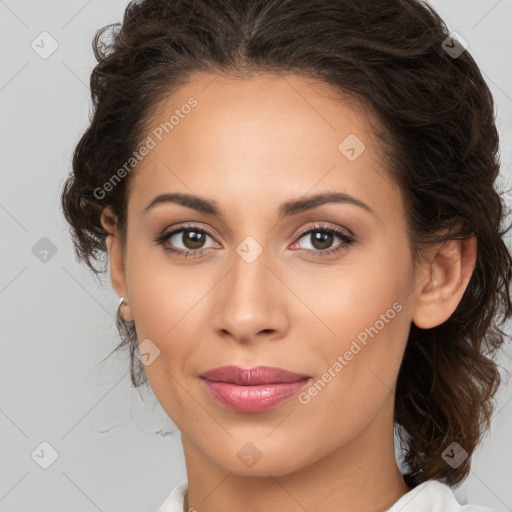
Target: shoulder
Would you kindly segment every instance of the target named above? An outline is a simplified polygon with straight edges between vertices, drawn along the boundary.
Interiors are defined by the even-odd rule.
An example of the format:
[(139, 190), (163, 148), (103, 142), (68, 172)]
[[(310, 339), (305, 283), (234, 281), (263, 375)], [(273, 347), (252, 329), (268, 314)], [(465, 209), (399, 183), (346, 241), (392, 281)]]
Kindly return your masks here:
[[(495, 509), (476, 504), (460, 504), (457, 500), (451, 488), (447, 485), (436, 480), (430, 480), (419, 485), (403, 496), (390, 508), (385, 512), (506, 512), (505, 510)], [(185, 480), (174, 487), (171, 492), (161, 506), (152, 512), (183, 512), (185, 494), (187, 489), (187, 481)]]
[(452, 490), (448, 485), (436, 480), (429, 480), (419, 485), (403, 496), (389, 509), (385, 512), (506, 512), (503, 510), (493, 509), (482, 505), (474, 504), (460, 504), (457, 500)]
[(173, 488), (171, 492), (162, 504), (156, 509), (152, 512), (181, 512), (183, 511), (185, 495), (187, 488), (187, 481), (183, 480), (177, 485)]

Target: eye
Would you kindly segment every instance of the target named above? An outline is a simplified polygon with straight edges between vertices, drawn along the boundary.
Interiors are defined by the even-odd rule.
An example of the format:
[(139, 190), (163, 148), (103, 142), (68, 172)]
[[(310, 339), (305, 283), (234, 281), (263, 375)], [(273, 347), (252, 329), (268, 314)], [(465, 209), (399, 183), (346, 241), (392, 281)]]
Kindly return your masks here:
[[(214, 237), (206, 230), (193, 225), (187, 225), (185, 226), (181, 226), (169, 232), (165, 233), (156, 239), (155, 242), (163, 246), (165, 251), (181, 256), (190, 257), (199, 257), (203, 254), (204, 250), (209, 248), (203, 246), (207, 237), (212, 238)], [(183, 249), (174, 247), (181, 242), (186, 247)], [(173, 244), (165, 244), (168, 240)]]
[[(337, 228), (331, 227), (320, 224), (311, 228), (302, 231), (296, 236), (300, 239), (291, 246), (293, 248), (299, 244), (299, 248), (304, 250), (308, 256), (320, 257), (336, 253), (345, 249), (355, 241), (354, 237)], [(200, 257), (208, 250), (216, 246), (204, 247), (207, 238), (213, 239), (213, 235), (207, 230), (194, 225), (185, 225), (176, 228), (169, 232), (162, 234), (154, 240), (157, 244), (162, 245), (165, 251), (183, 257)], [(314, 249), (300, 247), (300, 240), (308, 240), (308, 235)], [(341, 242), (333, 248), (330, 248), (335, 238), (341, 239)], [(179, 243), (183, 244), (184, 248), (175, 247)]]
[[(319, 257), (335, 253), (345, 249), (355, 241), (354, 237), (337, 228), (331, 227), (320, 224), (305, 231), (301, 231), (297, 236), (299, 237), (299, 242), (296, 242), (292, 247), (299, 245), (301, 239), (310, 240), (313, 247), (313, 249), (298, 247), (305, 250), (307, 254), (315, 257), (319, 256)], [(342, 242), (333, 248), (331, 248), (333, 241), (336, 237)]]

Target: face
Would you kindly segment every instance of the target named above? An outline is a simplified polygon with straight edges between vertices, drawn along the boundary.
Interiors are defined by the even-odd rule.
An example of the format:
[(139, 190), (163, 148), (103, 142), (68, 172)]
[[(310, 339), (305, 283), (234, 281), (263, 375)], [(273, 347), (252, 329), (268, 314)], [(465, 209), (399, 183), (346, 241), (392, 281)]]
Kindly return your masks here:
[[(202, 74), (169, 98), (149, 124), (147, 134), (155, 143), (130, 177), (125, 260), (116, 262), (120, 240), (113, 239), (110, 249), (112, 279), (116, 290), (128, 300), (125, 319), (134, 319), (139, 343), (144, 342), (149, 355), (145, 371), (158, 401), (181, 432), (185, 450), (237, 474), (283, 474), (302, 468), (329, 454), (348, 450), (366, 432), (375, 444), (391, 435), (394, 389), (411, 322), (414, 293), (418, 286), (406, 232), (402, 195), (387, 175), (371, 133), (371, 123), (348, 103), (336, 98), (327, 85), (295, 76), (235, 80)], [(294, 385), (266, 386), (268, 395), (290, 394), (283, 401), (243, 400), (247, 409), (234, 408), (214, 398), (213, 386), (200, 377), (205, 371), (229, 365), (250, 368), (263, 365), (287, 370), (310, 378)], [(198, 210), (172, 201), (154, 201), (159, 195), (179, 193), (196, 196), (213, 204), (220, 212)], [(337, 201), (302, 202), (321, 194), (339, 194)], [(224, 385), (225, 398), (235, 400), (240, 387)], [(261, 457), (255, 465), (243, 463), (246, 454)], [(160, 127), (176, 113), (171, 130)]]

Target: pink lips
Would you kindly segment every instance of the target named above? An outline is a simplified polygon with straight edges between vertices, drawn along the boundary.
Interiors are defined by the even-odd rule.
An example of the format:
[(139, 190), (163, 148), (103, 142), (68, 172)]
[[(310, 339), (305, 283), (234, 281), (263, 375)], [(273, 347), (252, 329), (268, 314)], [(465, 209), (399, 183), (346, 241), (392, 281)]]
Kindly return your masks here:
[(309, 382), (310, 376), (288, 371), (281, 368), (262, 366), (244, 369), (236, 366), (224, 366), (207, 371), (200, 376), (208, 393), (219, 403), (231, 409), (241, 412), (261, 412), (274, 407), (295, 394)]

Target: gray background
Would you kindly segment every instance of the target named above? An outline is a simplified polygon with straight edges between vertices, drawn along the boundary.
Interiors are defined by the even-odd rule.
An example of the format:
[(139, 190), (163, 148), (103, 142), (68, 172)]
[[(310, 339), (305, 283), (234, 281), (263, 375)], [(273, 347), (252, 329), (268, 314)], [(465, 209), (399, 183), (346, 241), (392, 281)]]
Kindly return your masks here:
[[(0, 223), (1, 229), (0, 298), (3, 356), (0, 361), (0, 512), (51, 511), (149, 511), (161, 503), (175, 485), (186, 477), (179, 434), (149, 391), (140, 393), (130, 387), (127, 357), (120, 353), (102, 361), (118, 343), (114, 322), (117, 299), (106, 274), (101, 283), (94, 279), (86, 268), (75, 261), (68, 233), (59, 209), (59, 197), (63, 181), (70, 168), (71, 153), (87, 123), (89, 104), (88, 78), (94, 63), (90, 44), (95, 30), (104, 24), (121, 21), (126, 0), (92, 0), (50, 1), (0, 0), (1, 67), (0, 71), (1, 145)], [(449, 27), (463, 36), (489, 84), (497, 105), (497, 119), (502, 141), (502, 186), (509, 182), (512, 169), (512, 68), (512, 0), (432, 0)], [(455, 493), (460, 500), (512, 509), (511, 465), (512, 389), (504, 386), (499, 393), (491, 431), (473, 458), (472, 474)], [(59, 46), (49, 58), (43, 58), (31, 47), (45, 37), (45, 50), (51, 48), (48, 36), (38, 36), (46, 30)], [(509, 347), (499, 360), (503, 367), (512, 370), (512, 352)], [(58, 456), (46, 470), (38, 464), (51, 462), (52, 448)], [(153, 434), (162, 429), (166, 436)]]

